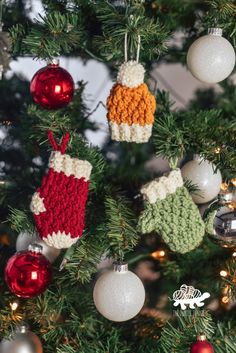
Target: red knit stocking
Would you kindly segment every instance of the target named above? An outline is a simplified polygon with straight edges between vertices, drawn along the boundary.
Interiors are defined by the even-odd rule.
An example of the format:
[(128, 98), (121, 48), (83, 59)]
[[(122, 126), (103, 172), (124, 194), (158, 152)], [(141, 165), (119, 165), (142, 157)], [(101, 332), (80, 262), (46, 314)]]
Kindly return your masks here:
[(30, 207), (34, 215), (37, 229), (40, 236), (48, 245), (57, 248), (68, 248), (77, 241), (78, 238), (81, 237), (84, 229), (84, 216), (89, 187), (89, 180), (92, 167), (88, 161), (70, 157), (69, 155), (65, 153), (70, 136), (67, 132), (63, 138), (60, 146), (58, 146), (51, 131), (48, 131), (48, 138), (53, 148), (49, 161), (49, 168), (48, 173), (43, 177), (42, 185), (33, 196)]

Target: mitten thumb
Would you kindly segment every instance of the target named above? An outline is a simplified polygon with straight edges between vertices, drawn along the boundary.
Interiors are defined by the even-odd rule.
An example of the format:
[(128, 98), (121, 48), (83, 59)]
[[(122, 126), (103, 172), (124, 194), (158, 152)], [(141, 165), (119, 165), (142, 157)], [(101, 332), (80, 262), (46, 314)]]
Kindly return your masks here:
[(146, 208), (141, 214), (139, 218), (137, 229), (140, 232), (144, 234), (146, 233), (150, 233), (155, 230), (158, 231), (156, 222), (157, 223), (159, 218), (158, 216), (153, 214), (153, 208), (152, 206), (148, 204)]

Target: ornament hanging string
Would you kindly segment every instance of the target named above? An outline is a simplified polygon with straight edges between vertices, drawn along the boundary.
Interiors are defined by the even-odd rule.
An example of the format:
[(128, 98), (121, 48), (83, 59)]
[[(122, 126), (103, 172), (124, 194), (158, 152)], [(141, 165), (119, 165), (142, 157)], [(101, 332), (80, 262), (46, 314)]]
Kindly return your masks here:
[[(125, 35), (124, 44), (124, 50), (125, 62), (129, 61), (128, 60), (128, 34), (126, 31)], [(141, 42), (141, 37), (139, 34), (138, 37), (137, 49), (136, 60), (137, 64), (139, 61), (140, 54)]]
[[(0, 0), (0, 36), (2, 37), (1, 39), (4, 43), (4, 39), (6, 40), (6, 36), (4, 37), (3, 28), (3, 24), (2, 20), (3, 16), (3, 8), (5, 0)], [(2, 79), (4, 68), (3, 61), (5, 60), (1, 60), (0, 67), (0, 80), (2, 80)], [(10, 57), (9, 56), (7, 53), (8, 46), (7, 44), (5, 49), (4, 46), (1, 48), (2, 54), (1, 52), (1, 57), (4, 52), (4, 56), (7, 55), (6, 58)]]
[(51, 130), (48, 130), (48, 139), (54, 151), (59, 151), (63, 154), (65, 154), (69, 140), (70, 140), (70, 135), (67, 131), (65, 134), (62, 139), (61, 145), (58, 145), (55, 139)]
[(2, 18), (3, 16), (3, 10), (4, 0), (0, 0), (0, 32), (2, 32), (3, 26)]

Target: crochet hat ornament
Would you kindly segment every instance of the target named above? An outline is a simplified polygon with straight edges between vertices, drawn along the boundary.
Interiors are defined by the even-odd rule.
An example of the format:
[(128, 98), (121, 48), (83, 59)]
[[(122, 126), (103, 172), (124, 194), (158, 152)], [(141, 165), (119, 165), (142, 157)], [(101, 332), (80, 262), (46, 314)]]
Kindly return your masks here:
[(140, 44), (140, 35), (138, 46), (137, 57), (136, 61), (134, 60), (127, 61), (128, 57), (127, 52), (127, 33), (125, 36), (125, 61), (119, 68), (116, 84), (112, 88), (109, 96), (107, 100), (107, 107), (108, 111), (107, 116), (111, 133), (111, 140), (141, 143), (149, 142), (148, 141), (152, 133), (152, 128), (154, 121), (154, 115), (156, 108), (156, 104), (155, 97), (150, 92), (144, 81), (145, 68), (138, 62), (139, 58)]
[(165, 176), (155, 179), (142, 187), (141, 192), (145, 200), (145, 209), (139, 219), (139, 230), (143, 233), (148, 233), (155, 231), (161, 235), (164, 241), (172, 251), (183, 254), (189, 252), (198, 246), (202, 241), (205, 231), (204, 223), (201, 217), (198, 209), (184, 185), (180, 170), (176, 169)]
[(91, 164), (87, 161), (74, 158), (65, 153), (70, 137), (68, 133), (63, 136), (60, 147), (56, 142), (51, 131), (48, 131), (48, 138), (53, 148), (49, 161), (49, 168), (47, 174), (44, 176), (41, 187), (38, 188), (32, 198), (30, 208), (33, 213), (39, 235), (47, 245), (51, 246), (58, 249), (64, 248), (68, 248), (76, 242), (82, 235), (84, 228), (84, 220), (85, 210), (89, 188), (89, 180), (92, 168)]

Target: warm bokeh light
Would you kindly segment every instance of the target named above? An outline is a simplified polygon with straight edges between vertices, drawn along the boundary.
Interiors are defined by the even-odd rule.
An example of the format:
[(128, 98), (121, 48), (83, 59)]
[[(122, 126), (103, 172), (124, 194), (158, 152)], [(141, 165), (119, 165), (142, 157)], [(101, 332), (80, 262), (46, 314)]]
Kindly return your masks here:
[(229, 295), (230, 292), (231, 294), (231, 289), (229, 285), (226, 285), (222, 290), (222, 294), (225, 295)]
[(230, 300), (228, 296), (223, 296), (221, 300), (222, 302), (222, 303), (226, 304), (229, 303)]
[(235, 209), (235, 203), (232, 202), (232, 203), (227, 204), (228, 208), (233, 209), (231, 210)]
[(233, 257), (236, 257), (236, 252), (235, 250), (232, 254)]
[(228, 183), (224, 182), (221, 183), (221, 188), (220, 186), (221, 190), (226, 191), (228, 190)]
[(224, 270), (221, 270), (220, 272), (220, 276), (223, 277), (227, 277), (228, 276), (228, 272)]
[(162, 259), (164, 258), (166, 254), (164, 250), (158, 250), (154, 252), (150, 255), (155, 259)]
[(216, 147), (214, 151), (217, 155), (218, 154), (221, 152), (221, 147)]
[(236, 187), (236, 178), (233, 178), (232, 180), (231, 178), (231, 183), (234, 184), (232, 185)]
[(17, 310), (18, 307), (18, 303), (16, 302), (12, 302), (14, 303), (10, 303), (10, 306), (12, 310), (13, 311)]

